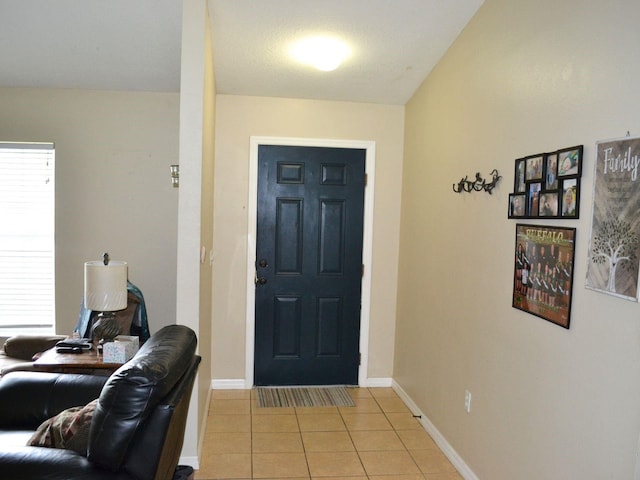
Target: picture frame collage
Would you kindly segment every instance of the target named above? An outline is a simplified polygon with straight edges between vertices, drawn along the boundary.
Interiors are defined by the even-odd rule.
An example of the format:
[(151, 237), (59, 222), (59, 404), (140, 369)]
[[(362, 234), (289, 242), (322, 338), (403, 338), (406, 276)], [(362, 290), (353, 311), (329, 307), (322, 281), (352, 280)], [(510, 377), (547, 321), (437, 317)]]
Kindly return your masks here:
[(582, 170), (583, 146), (579, 145), (547, 153), (532, 155), (515, 160), (514, 192), (509, 194), (508, 218), (579, 219), (580, 181)]

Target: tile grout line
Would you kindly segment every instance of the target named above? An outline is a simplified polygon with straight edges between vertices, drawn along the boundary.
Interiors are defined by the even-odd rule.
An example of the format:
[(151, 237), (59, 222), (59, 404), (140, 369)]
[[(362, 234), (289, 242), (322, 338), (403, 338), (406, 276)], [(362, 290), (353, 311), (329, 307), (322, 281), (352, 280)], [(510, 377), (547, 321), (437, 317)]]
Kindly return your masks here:
[(309, 461), (307, 454), (306, 448), (302, 434), (302, 430), (300, 424), (299, 414), (297, 408), (294, 408), (294, 412), (296, 416), (296, 421), (298, 428), (298, 433), (303, 450), (309, 480), (310, 478), (311, 480), (311, 474), (310, 470)]
[[(369, 479), (369, 475), (366, 469), (363, 461), (359, 451), (353, 438), (351, 430), (348, 427), (344, 418), (343, 412), (339, 408), (338, 410), (344, 425), (359, 461), (363, 471), (367, 479)], [(354, 404), (355, 402), (357, 408), (357, 400), (354, 399)], [(367, 392), (372, 395), (368, 387)], [(377, 405), (377, 400), (376, 403)]]
[[(380, 410), (391, 427), (391, 428), (394, 433), (398, 438), (404, 449), (404, 451), (409, 457), (420, 473), (419, 473), (424, 479), (424, 473), (409, 450), (407, 446), (398, 433), (398, 431), (389, 417), (387, 413), (393, 413), (385, 411), (385, 410), (378, 400), (378, 398), (374, 396), (372, 392), (368, 391), (370, 392), (377, 406)], [(359, 450), (358, 455), (360, 456)]]

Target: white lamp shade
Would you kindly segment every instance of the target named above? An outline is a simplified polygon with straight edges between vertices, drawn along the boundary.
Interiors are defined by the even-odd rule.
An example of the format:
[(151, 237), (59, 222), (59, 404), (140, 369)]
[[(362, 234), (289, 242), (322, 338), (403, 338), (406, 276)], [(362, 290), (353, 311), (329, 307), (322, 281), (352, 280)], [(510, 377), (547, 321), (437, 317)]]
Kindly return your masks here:
[(84, 263), (84, 294), (85, 306), (90, 310), (102, 312), (107, 312), (121, 310), (127, 308), (127, 263), (122, 261), (110, 261), (108, 265), (104, 265), (104, 261), (90, 261)]

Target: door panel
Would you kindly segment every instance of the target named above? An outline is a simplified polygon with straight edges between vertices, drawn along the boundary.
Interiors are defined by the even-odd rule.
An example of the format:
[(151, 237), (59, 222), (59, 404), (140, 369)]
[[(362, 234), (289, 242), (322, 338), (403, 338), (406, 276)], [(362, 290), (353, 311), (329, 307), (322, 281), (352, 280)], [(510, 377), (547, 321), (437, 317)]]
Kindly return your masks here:
[(356, 149), (262, 145), (258, 148), (258, 212), (257, 235), (254, 378), (256, 385), (292, 385), (357, 384), (359, 344), (362, 249), (363, 233), (365, 150)]
[(275, 307), (274, 330), (273, 338), (274, 340), (274, 358), (298, 358), (300, 355), (301, 308), (301, 301), (300, 297), (287, 297), (281, 296), (275, 298)]
[(319, 250), (320, 259), (319, 274), (343, 274), (343, 252), (344, 220), (345, 208), (344, 201), (322, 201), (321, 206)]
[(318, 356), (337, 356), (340, 352), (340, 326), (343, 322), (342, 313), (342, 298), (323, 298), (318, 300), (318, 335), (317, 339), (318, 349)]
[(303, 204), (302, 200), (298, 199), (278, 199), (275, 215), (276, 229), (276, 260), (277, 268), (276, 273), (280, 275), (287, 274), (302, 274), (302, 248)]

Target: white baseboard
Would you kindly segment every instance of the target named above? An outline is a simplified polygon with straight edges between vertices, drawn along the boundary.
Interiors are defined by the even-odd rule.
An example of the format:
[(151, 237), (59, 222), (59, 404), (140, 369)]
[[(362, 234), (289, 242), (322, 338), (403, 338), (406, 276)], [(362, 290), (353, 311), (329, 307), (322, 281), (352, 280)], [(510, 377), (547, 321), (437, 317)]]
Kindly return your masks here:
[(211, 389), (214, 390), (237, 389), (250, 389), (251, 387), (246, 385), (245, 379), (213, 379), (211, 383)]
[(394, 381), (390, 378), (386, 378), (380, 377), (382, 378), (370, 378), (366, 379), (365, 384), (360, 386), (365, 387), (377, 388), (386, 387), (392, 387)]
[(400, 385), (393, 381), (392, 387), (405, 403), (412, 413), (417, 416), (421, 424), (434, 441), (455, 467), (460, 475), (466, 480), (480, 480), (448, 442), (445, 437), (441, 434), (433, 424), (417, 406)]
[(191, 466), (194, 470), (198, 470), (199, 468), (199, 464), (198, 457), (188, 456), (181, 457), (183, 456), (181, 456), (179, 460), (179, 465), (186, 465)]

